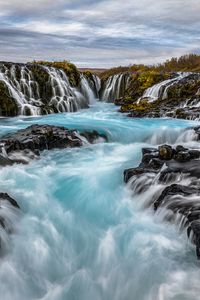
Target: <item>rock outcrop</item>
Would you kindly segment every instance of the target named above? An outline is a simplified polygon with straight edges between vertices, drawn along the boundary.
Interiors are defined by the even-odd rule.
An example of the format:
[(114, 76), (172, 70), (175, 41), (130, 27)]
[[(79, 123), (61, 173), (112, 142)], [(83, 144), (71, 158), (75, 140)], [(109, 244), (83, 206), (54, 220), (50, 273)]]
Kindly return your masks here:
[(62, 149), (70, 147), (79, 147), (83, 146), (85, 142), (93, 143), (100, 137), (106, 141), (106, 136), (102, 135), (95, 131), (85, 131), (81, 133), (75, 130), (70, 130), (64, 127), (49, 125), (39, 125), (35, 124), (28, 127), (28, 128), (20, 130), (14, 133), (7, 135), (0, 139), (0, 149), (1, 147), (0, 164), (2, 166), (11, 165), (14, 163), (27, 163), (31, 159), (35, 158), (39, 156), (41, 151), (45, 150), (49, 150), (57, 148)]
[(149, 117), (153, 118), (164, 117), (172, 117), (182, 119), (195, 119), (200, 117), (199, 107), (200, 99), (199, 91), (200, 85), (200, 73), (186, 73), (182, 75), (179, 75), (175, 73), (165, 73), (159, 76), (152, 76), (151, 72), (147, 73), (145, 78), (145, 73), (135, 75), (130, 82), (129, 87), (123, 97), (115, 100), (115, 104), (121, 106), (120, 109), (121, 112), (129, 113), (130, 117), (138, 118)]
[[(174, 149), (171, 145), (162, 145), (157, 148), (146, 148), (142, 149), (142, 160), (139, 166), (135, 168), (131, 168), (124, 171), (124, 181), (129, 184), (134, 191), (134, 193), (141, 194), (153, 188), (155, 184), (160, 186), (160, 189), (155, 191), (155, 193), (150, 193), (149, 205), (156, 211), (166, 211), (166, 219), (172, 221), (179, 223), (179, 228), (186, 228), (188, 236), (195, 245), (198, 259), (200, 259), (200, 150), (196, 149), (190, 149), (178, 144)], [(197, 133), (197, 139), (199, 139), (199, 126), (193, 129)]]

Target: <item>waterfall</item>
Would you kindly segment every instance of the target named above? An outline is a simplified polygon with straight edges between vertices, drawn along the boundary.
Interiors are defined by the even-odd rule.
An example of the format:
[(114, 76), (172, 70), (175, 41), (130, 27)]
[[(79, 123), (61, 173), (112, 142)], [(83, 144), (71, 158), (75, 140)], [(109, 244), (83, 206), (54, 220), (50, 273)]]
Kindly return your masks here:
[(105, 85), (102, 89), (101, 95), (100, 97), (103, 101), (110, 102), (114, 102), (115, 99), (118, 99), (123, 96), (128, 86), (130, 79), (130, 77), (128, 73), (122, 73), (112, 76), (110, 76), (105, 83)]
[[(92, 80), (81, 74), (80, 77), (80, 82), (78, 86), (74, 87), (70, 82), (69, 78), (63, 70), (52, 67), (39, 65), (23, 64), (2, 63), (0, 67), (0, 81), (8, 91), (9, 101), (14, 101), (18, 110), (17, 114), (22, 115), (38, 115), (56, 112), (73, 112), (79, 109), (88, 107), (89, 104), (93, 103), (95, 99), (99, 97), (100, 84), (100, 80), (96, 75), (92, 75)], [(37, 70), (33, 69), (37, 67)]]
[(9, 70), (9, 68), (3, 65), (0, 69), (0, 80), (5, 83), (9, 91), (10, 95), (14, 100), (18, 106), (20, 115), (26, 115), (29, 111), (31, 115), (38, 115), (42, 112), (40, 110), (41, 100), (39, 95), (39, 91), (38, 82), (34, 81), (32, 73), (25, 65), (20, 67), (20, 70), (17, 70), (16, 66), (12, 65)]
[(96, 101), (94, 100), (99, 98), (99, 93), (101, 86), (101, 82), (99, 77), (95, 75), (92, 75), (92, 79), (87, 78), (86, 76), (82, 74), (81, 77), (80, 89), (82, 94), (83, 94), (86, 99), (88, 99), (91, 104), (95, 102)]
[(169, 87), (170, 87), (184, 78), (190, 75), (192, 73), (186, 72), (183, 73), (181, 72), (176, 74), (178, 75), (178, 76), (174, 78), (166, 80), (154, 85), (151, 87), (145, 90), (144, 94), (143, 95), (139, 100), (139, 101), (142, 99), (147, 98), (149, 102), (153, 102), (159, 99), (160, 97), (163, 101), (164, 100), (168, 98), (168, 91)]
[(52, 67), (44, 67), (47, 72), (48, 72), (49, 76), (49, 86), (51, 87), (52, 91), (52, 96), (50, 100), (49, 104), (57, 109), (58, 112), (70, 112), (77, 111), (80, 107), (81, 109), (81, 103), (82, 101), (84, 105), (87, 105), (87, 102), (78, 90), (70, 85), (69, 80), (67, 76), (63, 70), (56, 69)]

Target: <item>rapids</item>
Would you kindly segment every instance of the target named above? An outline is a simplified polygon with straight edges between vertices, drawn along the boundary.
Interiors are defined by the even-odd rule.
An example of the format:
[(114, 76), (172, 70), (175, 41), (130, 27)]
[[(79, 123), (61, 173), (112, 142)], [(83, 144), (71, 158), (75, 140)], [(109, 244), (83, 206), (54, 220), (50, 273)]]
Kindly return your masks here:
[(8, 212), (15, 228), (15, 234), (7, 236), (1, 231), (5, 252), (0, 259), (0, 298), (6, 300), (30, 300), (34, 299), (53, 300), (198, 300), (200, 293), (200, 271), (193, 245), (188, 241), (184, 232), (180, 233), (173, 224), (165, 223), (160, 215), (154, 215), (151, 209), (144, 208), (146, 200), (134, 195), (123, 182), (123, 172), (126, 168), (139, 165), (142, 147), (165, 143), (194, 143), (190, 134), (183, 133), (183, 129), (196, 123), (191, 121), (164, 119), (133, 119), (117, 112), (113, 104), (99, 103), (75, 113), (64, 113), (33, 117), (0, 118), (1, 136), (35, 123), (60, 125), (81, 130), (96, 130), (108, 136), (108, 143), (99, 142), (93, 145), (86, 144), (83, 148), (47, 151), (43, 152), (40, 159), (33, 161), (28, 165), (16, 165), (0, 169), (0, 184), (2, 192), (7, 192), (17, 201), (21, 208), (19, 216), (14, 212)]

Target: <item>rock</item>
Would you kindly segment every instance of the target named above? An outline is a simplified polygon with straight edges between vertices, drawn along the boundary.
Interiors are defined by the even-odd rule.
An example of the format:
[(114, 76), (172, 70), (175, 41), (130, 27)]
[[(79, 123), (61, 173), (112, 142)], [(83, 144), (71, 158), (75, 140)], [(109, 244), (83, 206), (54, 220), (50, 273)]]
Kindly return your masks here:
[(14, 207), (19, 209), (20, 208), (17, 202), (6, 193), (0, 193), (0, 209), (1, 207), (1, 203), (5, 201), (7, 201)]
[(107, 137), (103, 134), (100, 134), (96, 131), (94, 130), (90, 132), (89, 131), (85, 131), (80, 134), (82, 136), (86, 138), (89, 143), (93, 143), (99, 139), (100, 138), (105, 139), (103, 140), (107, 141)]
[(168, 160), (172, 159), (174, 152), (174, 151), (170, 145), (163, 145), (158, 147), (159, 154), (159, 158), (163, 160)]
[(200, 151), (198, 150), (189, 150), (188, 152), (190, 156), (191, 159), (196, 159), (200, 158)]
[(160, 182), (164, 182), (164, 177), (168, 174), (187, 174), (192, 177), (200, 178), (200, 160), (197, 160), (195, 159), (188, 162), (181, 163), (181, 162), (170, 161), (166, 163), (166, 169), (165, 169), (160, 173), (160, 177), (159, 178)]
[(179, 162), (186, 162), (190, 160), (191, 159), (190, 154), (188, 151), (179, 151), (174, 157), (175, 160)]
[[(7, 218), (5, 213), (2, 214), (1, 212), (4, 210), (4, 203), (6, 203), (6, 201), (9, 205), (17, 210), (20, 209), (20, 208), (17, 202), (6, 193), (0, 193), (0, 227), (8, 234), (12, 233), (14, 229), (13, 227), (12, 220), (11, 221), (9, 216), (9, 218)], [(0, 235), (0, 254), (2, 254), (2, 250), (3, 244)], [(14, 212), (12, 210), (12, 216)], [(7, 207), (6, 209), (8, 209)]]
[(153, 154), (158, 153), (158, 149), (154, 148), (142, 148), (142, 155), (144, 156), (146, 154)]
[(198, 96), (200, 96), (200, 88), (199, 88), (195, 95)]
[[(81, 147), (83, 144), (83, 140), (81, 137), (81, 135), (85, 138), (91, 143), (95, 141), (98, 137), (102, 137), (107, 138), (103, 135), (101, 135), (96, 131), (91, 132), (85, 131), (80, 135), (76, 130), (69, 130), (64, 127), (49, 125), (39, 125), (35, 124), (37, 125), (32, 125), (25, 129), (19, 130), (18, 132), (5, 136), (0, 140), (0, 144), (2, 148), (7, 153), (8, 157), (0, 157), (0, 165), (4, 166), (6, 165), (10, 165), (14, 163), (27, 163), (28, 159), (32, 159), (39, 155), (41, 151), (46, 150), (50, 150), (56, 148), (61, 149), (71, 147)], [(16, 154), (20, 153), (24, 155), (24, 159), (19, 157), (21, 156)]]
[[(187, 228), (188, 237), (190, 237), (196, 246), (196, 253), (199, 260), (200, 258), (200, 158), (200, 151), (186, 148), (179, 144), (175, 149), (168, 145), (161, 145), (158, 149), (154, 148), (145, 148), (142, 150), (143, 156), (139, 167), (128, 169), (124, 171), (124, 181), (127, 183), (133, 176), (134, 178), (131, 188), (133, 188), (136, 195), (148, 191), (149, 187), (154, 184), (156, 179), (158, 183), (167, 184), (167, 185), (159, 195), (157, 190), (153, 193), (148, 205), (153, 205), (155, 211), (164, 208), (170, 212), (165, 216), (166, 220), (171, 222), (178, 219), (181, 219), (180, 228)], [(189, 177), (193, 179), (189, 181), (188, 186), (174, 183), (182, 177), (182, 176), (185, 178)], [(143, 174), (147, 176), (141, 179), (140, 178)], [(197, 133), (200, 129), (200, 128), (196, 128)]]
[(157, 173), (157, 171), (152, 169), (148, 169), (139, 167), (135, 168), (127, 169), (124, 171), (124, 180), (126, 184), (133, 176), (137, 176), (142, 175), (148, 173)]
[(188, 148), (183, 147), (182, 145), (178, 145), (176, 148), (176, 152), (182, 152), (185, 151), (183, 152), (188, 151)]
[(196, 254), (198, 259), (200, 259), (200, 219), (199, 219), (197, 220), (196, 220), (190, 223), (190, 226), (188, 228), (188, 236), (190, 236), (191, 231), (193, 234), (192, 240), (193, 242), (196, 246)]
[(149, 168), (159, 170), (161, 169), (165, 162), (162, 160), (158, 158), (154, 158), (149, 162), (148, 166)]
[[(200, 201), (198, 204), (195, 198), (192, 202), (192, 196), (200, 196), (200, 190), (196, 188), (176, 184), (172, 184), (164, 189), (160, 196), (154, 203), (154, 208), (156, 211), (159, 207), (164, 206), (169, 209), (175, 214), (182, 214), (185, 219), (185, 226), (187, 227), (187, 231), (188, 237), (191, 237), (193, 242), (196, 246), (196, 254), (198, 259), (200, 259)], [(190, 236), (192, 232), (192, 237)]]
[(13, 165), (14, 162), (10, 159), (8, 157), (4, 157), (4, 156), (0, 154), (0, 166), (1, 166)]
[(158, 152), (154, 152), (156, 153), (148, 154), (144, 154), (142, 158), (142, 163), (147, 164), (149, 164), (151, 160), (158, 157)]
[[(161, 86), (158, 94), (158, 98), (152, 101), (148, 101), (150, 97), (144, 97), (144, 92), (148, 87), (152, 87), (156, 82), (158, 77), (153, 77), (157, 74), (148, 74), (148, 72), (142, 72), (139, 74), (134, 74), (125, 95), (121, 100), (117, 102), (118, 105), (121, 104), (120, 112), (127, 112), (129, 117), (138, 118), (148, 117), (149, 118), (157, 118), (165, 116), (170, 117), (181, 119), (195, 119), (200, 118), (200, 114), (198, 105), (200, 102), (199, 85), (200, 87), (200, 72), (192, 73), (186, 76), (181, 78), (178, 74), (164, 72), (162, 75), (166, 76), (166, 79), (178, 78), (172, 82), (174, 83), (168, 86), (166, 85)], [(161, 76), (158, 82), (162, 81)]]
[(171, 197), (175, 196), (173, 195), (177, 195), (190, 196), (196, 194), (200, 194), (200, 190), (199, 190), (195, 188), (181, 185), (175, 184), (173, 184), (165, 188), (159, 197), (154, 203), (154, 209), (156, 210), (162, 205), (166, 205), (167, 203), (167, 201), (171, 200)]

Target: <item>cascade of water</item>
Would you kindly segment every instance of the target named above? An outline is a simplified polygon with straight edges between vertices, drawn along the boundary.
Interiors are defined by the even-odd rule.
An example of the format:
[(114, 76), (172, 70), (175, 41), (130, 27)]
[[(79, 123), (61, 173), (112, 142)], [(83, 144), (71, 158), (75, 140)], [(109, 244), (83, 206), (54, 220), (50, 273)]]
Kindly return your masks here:
[(78, 110), (79, 106), (79, 100), (82, 100), (76, 90), (76, 89), (71, 86), (68, 78), (63, 70), (59, 70), (52, 67), (44, 67), (47, 72), (48, 72), (49, 76), (49, 85), (51, 86), (52, 90), (52, 97), (49, 104), (56, 108), (58, 112), (73, 111), (71, 112)]
[[(190, 135), (177, 140), (184, 128), (195, 125), (191, 122), (172, 119), (138, 119), (128, 118), (116, 111), (113, 105), (99, 102), (88, 110), (83, 110), (73, 114), (58, 114), (37, 118), (38, 124), (59, 124), (68, 128), (90, 128), (106, 133), (110, 142), (86, 146), (81, 148), (50, 151), (41, 154), (41, 158), (28, 165), (17, 165), (0, 169), (1, 191), (9, 192), (21, 207), (19, 221), (11, 211), (0, 210), (0, 215), (5, 211), (5, 217), (13, 222), (14, 235), (9, 235), (0, 229), (1, 242), (6, 248), (6, 256), (0, 258), (0, 293), (5, 300), (15, 299), (26, 300), (40, 299), (63, 300), (69, 299), (94, 300), (122, 299), (157, 300), (165, 299), (169, 300), (198, 299), (200, 291), (199, 283), (200, 271), (193, 249), (184, 236), (179, 234), (170, 223), (163, 223), (150, 211), (143, 208), (156, 193), (160, 193), (165, 186), (157, 182), (154, 174), (141, 179), (140, 187), (148, 187), (146, 192), (138, 194), (139, 180), (134, 184), (138, 191), (129, 190), (124, 186), (122, 175), (125, 168), (138, 165), (141, 160), (141, 148), (154, 146), (160, 143), (185, 143), (191, 146)], [(22, 121), (20, 117), (15, 119), (1, 120), (1, 135), (35, 123), (35, 118), (28, 118)], [(157, 138), (151, 139), (157, 132)], [(194, 148), (199, 144), (194, 142)]]
[(80, 88), (81, 92), (85, 98), (90, 102), (88, 103), (94, 103), (95, 99), (96, 97), (97, 99), (97, 93), (95, 80), (94, 82), (86, 77), (87, 76), (81, 75), (81, 77)]
[(129, 74), (125, 73), (121, 73), (113, 76), (110, 76), (107, 81), (104, 89), (103, 90), (101, 97), (102, 100), (108, 102), (114, 102), (115, 99), (118, 99), (123, 96), (128, 86), (130, 78)]
[[(17, 70), (15, 65), (12, 65), (10, 69), (4, 66), (0, 69), (0, 80), (5, 83), (9, 91), (10, 95), (16, 102), (19, 109), (19, 114), (22, 115), (30, 114), (31, 115), (39, 115), (41, 112), (39, 107), (42, 103), (40, 97), (38, 84), (33, 78), (32, 72), (25, 66), (20, 67), (20, 70)], [(18, 71), (20, 73), (17, 75)]]
[(168, 98), (168, 91), (169, 87), (170, 87), (184, 78), (190, 75), (191, 73), (186, 72), (184, 73), (178, 73), (178, 76), (174, 78), (166, 80), (154, 85), (146, 90), (145, 91), (143, 95), (139, 100), (139, 101), (142, 99), (147, 98), (149, 102), (153, 102), (159, 99), (160, 97), (163, 101), (164, 100)]
[[(87, 107), (89, 103), (93, 103), (95, 99), (99, 97), (100, 84), (100, 80), (95, 74), (92, 81), (83, 75), (81, 75), (81, 81), (79, 87), (74, 87), (70, 84), (69, 79), (63, 70), (60, 70), (52, 67), (42, 66), (37, 66), (47, 73), (49, 78), (46, 83), (47, 87), (47, 94), (41, 96), (39, 83), (35, 79), (35, 73), (29, 65), (20, 65), (12, 64), (11, 66), (2, 64), (0, 68), (0, 79), (7, 87), (11, 98), (16, 104), (18, 108), (18, 115), (39, 115), (43, 113), (63, 112), (71, 112), (76, 111), (80, 108)], [(45, 105), (48, 105), (48, 111), (45, 110)]]
[(95, 87), (97, 98), (99, 98), (99, 94), (101, 87), (101, 80), (97, 75), (93, 74), (93, 79)]

